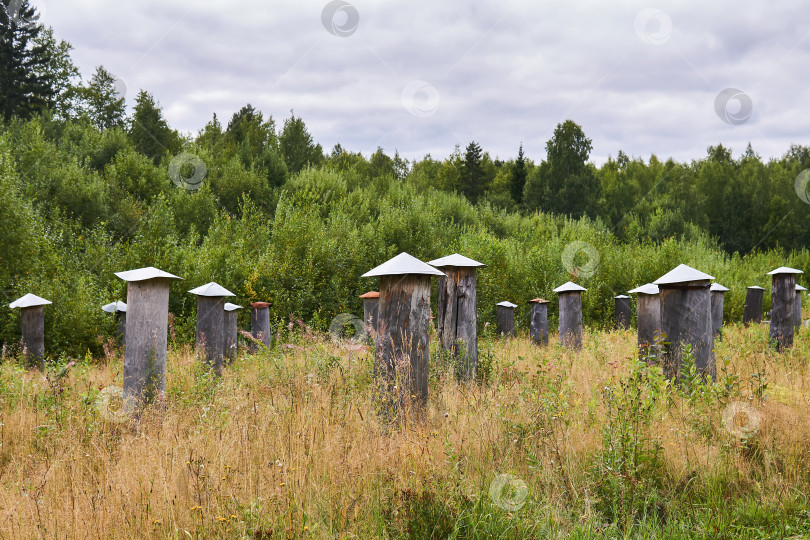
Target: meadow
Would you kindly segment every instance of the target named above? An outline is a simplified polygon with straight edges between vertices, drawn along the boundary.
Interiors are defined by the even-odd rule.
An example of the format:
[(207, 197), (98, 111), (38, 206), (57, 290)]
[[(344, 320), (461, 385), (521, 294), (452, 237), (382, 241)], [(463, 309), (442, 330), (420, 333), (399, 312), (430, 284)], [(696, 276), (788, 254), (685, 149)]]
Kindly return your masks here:
[(369, 347), (313, 333), (301, 324), (286, 328), (273, 348), (252, 354), (244, 349), (219, 379), (204, 371), (188, 345), (169, 350), (166, 399), (134, 419), (116, 412), (115, 394), (104, 389), (122, 384), (123, 369), (121, 353), (108, 343), (101, 359), (62, 357), (43, 372), (26, 370), (13, 358), (5, 358), (0, 372), (0, 538), (810, 538), (810, 372), (810, 331), (803, 327), (792, 349), (780, 355), (767, 345), (767, 325), (728, 325), (716, 347), (718, 383), (707, 383), (686, 366), (684, 379), (675, 386), (662, 379), (660, 368), (637, 360), (635, 331), (586, 330), (581, 353), (562, 348), (553, 334), (549, 348), (537, 348), (524, 334), (509, 340), (483, 332), (478, 381), (459, 385), (445, 356), (432, 349), (428, 411), (422, 421), (404, 413), (390, 424), (380, 420), (372, 393), (373, 354)]

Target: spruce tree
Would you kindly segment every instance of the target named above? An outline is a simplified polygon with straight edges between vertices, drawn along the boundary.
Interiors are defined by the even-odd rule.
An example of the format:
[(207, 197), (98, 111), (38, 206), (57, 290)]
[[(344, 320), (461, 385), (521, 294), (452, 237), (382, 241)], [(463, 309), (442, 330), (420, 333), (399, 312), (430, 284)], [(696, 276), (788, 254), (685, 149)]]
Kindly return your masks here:
[(31, 6), (27, 0), (2, 0), (3, 8), (0, 12), (0, 111), (4, 120), (8, 121), (13, 116), (27, 118), (52, 106), (55, 93), (53, 75), (48, 67), (51, 63), (51, 52), (45, 44), (36, 42), (44, 27), (38, 22), (39, 16), (35, 8)]
[(161, 157), (166, 153), (173, 155), (180, 151), (182, 145), (179, 135), (171, 129), (163, 116), (162, 111), (149, 92), (141, 90), (137, 96), (129, 134), (130, 139), (138, 151), (152, 159), (155, 165), (159, 164)]
[(510, 190), (513, 200), (518, 204), (522, 203), (524, 190), (527, 178), (527, 172), (525, 160), (522, 143), (521, 143), (518, 156), (512, 169)]

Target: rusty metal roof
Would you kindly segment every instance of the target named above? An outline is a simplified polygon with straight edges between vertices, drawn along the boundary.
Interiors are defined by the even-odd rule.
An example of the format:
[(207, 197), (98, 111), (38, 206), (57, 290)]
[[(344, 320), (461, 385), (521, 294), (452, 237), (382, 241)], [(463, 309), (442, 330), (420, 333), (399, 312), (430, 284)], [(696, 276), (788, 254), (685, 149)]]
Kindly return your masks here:
[(369, 291), (359, 296), (359, 298), (363, 299), (374, 298), (379, 298), (380, 295), (378, 291)]
[(414, 274), (444, 276), (444, 273), (416, 258), (405, 252), (403, 252), (398, 255), (362, 275), (361, 277), (369, 277), (393, 275), (403, 275)]
[(541, 298), (536, 298), (528, 301), (530, 302), (528, 303), (549, 303), (549, 301)]
[(18, 308), (24, 308), (52, 304), (52, 302), (50, 301), (30, 293), (29, 293), (9, 304), (9, 307), (13, 309)]
[(455, 267), (483, 267), (487, 265), (479, 262), (459, 254), (456, 253), (451, 255), (430, 261), (427, 263), (435, 267), (444, 267), (448, 266)]
[(156, 278), (179, 279), (184, 279), (151, 266), (138, 269), (120, 272), (116, 272), (115, 275), (123, 280), (130, 282), (142, 281)]
[(652, 283), (658, 285), (676, 284), (689, 282), (711, 280), (715, 279), (714, 277), (684, 264), (681, 264)]
[(215, 282), (209, 282), (209, 283), (188, 291), (188, 292), (199, 296), (214, 297), (236, 296), (234, 294)]
[(257, 301), (258, 302), (254, 302), (250, 303), (251, 307), (262, 309), (260, 308), (267, 308), (271, 305), (273, 305), (269, 302)]

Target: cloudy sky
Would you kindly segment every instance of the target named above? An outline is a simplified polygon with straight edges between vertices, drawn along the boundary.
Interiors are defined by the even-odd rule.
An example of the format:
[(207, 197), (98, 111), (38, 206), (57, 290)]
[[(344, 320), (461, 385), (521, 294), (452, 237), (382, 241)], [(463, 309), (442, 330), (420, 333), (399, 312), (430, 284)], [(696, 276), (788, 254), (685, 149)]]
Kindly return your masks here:
[(369, 154), (379, 146), (409, 158), (446, 157), (455, 147), (476, 140), (495, 157), (513, 158), (521, 141), (530, 159), (544, 159), (544, 147), (558, 121), (574, 119), (593, 141), (592, 161), (599, 163), (620, 151), (647, 160), (651, 154), (685, 161), (705, 155), (707, 146), (721, 142), (741, 154), (749, 141), (762, 157), (781, 157), (792, 143), (809, 145), (810, 85), (806, 84), (810, 50), (807, 7), (794, 0), (761, 2), (699, 1), (657, 2), (582, 0), (575, 2), (484, 0), (474, 2), (350, 0), (249, 1), (143, 0), (136, 2), (30, 0), (42, 12), (42, 21), (75, 47), (74, 58), (86, 79), (101, 64), (125, 82), (129, 106), (140, 88), (154, 93), (173, 128), (196, 134), (216, 113), (223, 122), (248, 101), (281, 124), (293, 109), (327, 151), (338, 141), (345, 148)]

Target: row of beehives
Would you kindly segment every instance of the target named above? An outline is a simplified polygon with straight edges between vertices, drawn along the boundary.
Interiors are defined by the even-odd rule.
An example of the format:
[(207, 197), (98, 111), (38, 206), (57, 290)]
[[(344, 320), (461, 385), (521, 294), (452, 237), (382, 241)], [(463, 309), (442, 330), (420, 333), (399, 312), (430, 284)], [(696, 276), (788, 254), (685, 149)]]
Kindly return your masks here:
[[(430, 278), (438, 276), (438, 334), (441, 347), (455, 358), (461, 378), (473, 378), (477, 367), (477, 312), (476, 269), (485, 265), (457, 254), (424, 263), (404, 252), (362, 276), (380, 278), (380, 292), (376, 295), (365, 295), (366, 319), (372, 318), (377, 336), (375, 351), (378, 379), (393, 390), (398, 387), (401, 395), (414, 397), (417, 403), (426, 403), (429, 359)], [(722, 294), (727, 288), (709, 282), (715, 278), (682, 264), (653, 283), (628, 292), (639, 294), (638, 311), (639, 345), (651, 345), (660, 333), (675, 346), (667, 348), (663, 366), (668, 377), (678, 373), (681, 346), (691, 344), (697, 368), (714, 377), (713, 338), (722, 323)], [(181, 278), (150, 267), (115, 274), (128, 283), (127, 304), (117, 301), (102, 308), (119, 316), (119, 332), (125, 337), (124, 396), (131, 404), (164, 393), (165, 383), (169, 282)], [(237, 332), (235, 310), (241, 307), (224, 301), (234, 294), (214, 282), (188, 291), (198, 296), (197, 325), (197, 346), (203, 359), (219, 374), (226, 359), (235, 355)], [(782, 267), (769, 273), (773, 278), (770, 336), (780, 348), (792, 346), (794, 328), (802, 306), (795, 277), (802, 271)], [(42, 359), (44, 355), (44, 306), (50, 302), (29, 293), (9, 306), (22, 309), (22, 331), (25, 356)], [(562, 343), (575, 349), (582, 346), (581, 286), (569, 282), (554, 290), (560, 295), (560, 334)], [(270, 345), (269, 303), (251, 303), (251, 330), (255, 340)], [(548, 344), (547, 300), (532, 299), (531, 336), (537, 343)], [(746, 320), (760, 320), (762, 309), (762, 288), (751, 287), (746, 302)], [(498, 303), (498, 327), (500, 332), (514, 334), (514, 303)], [(617, 326), (629, 326), (629, 298), (621, 294), (617, 299)]]

